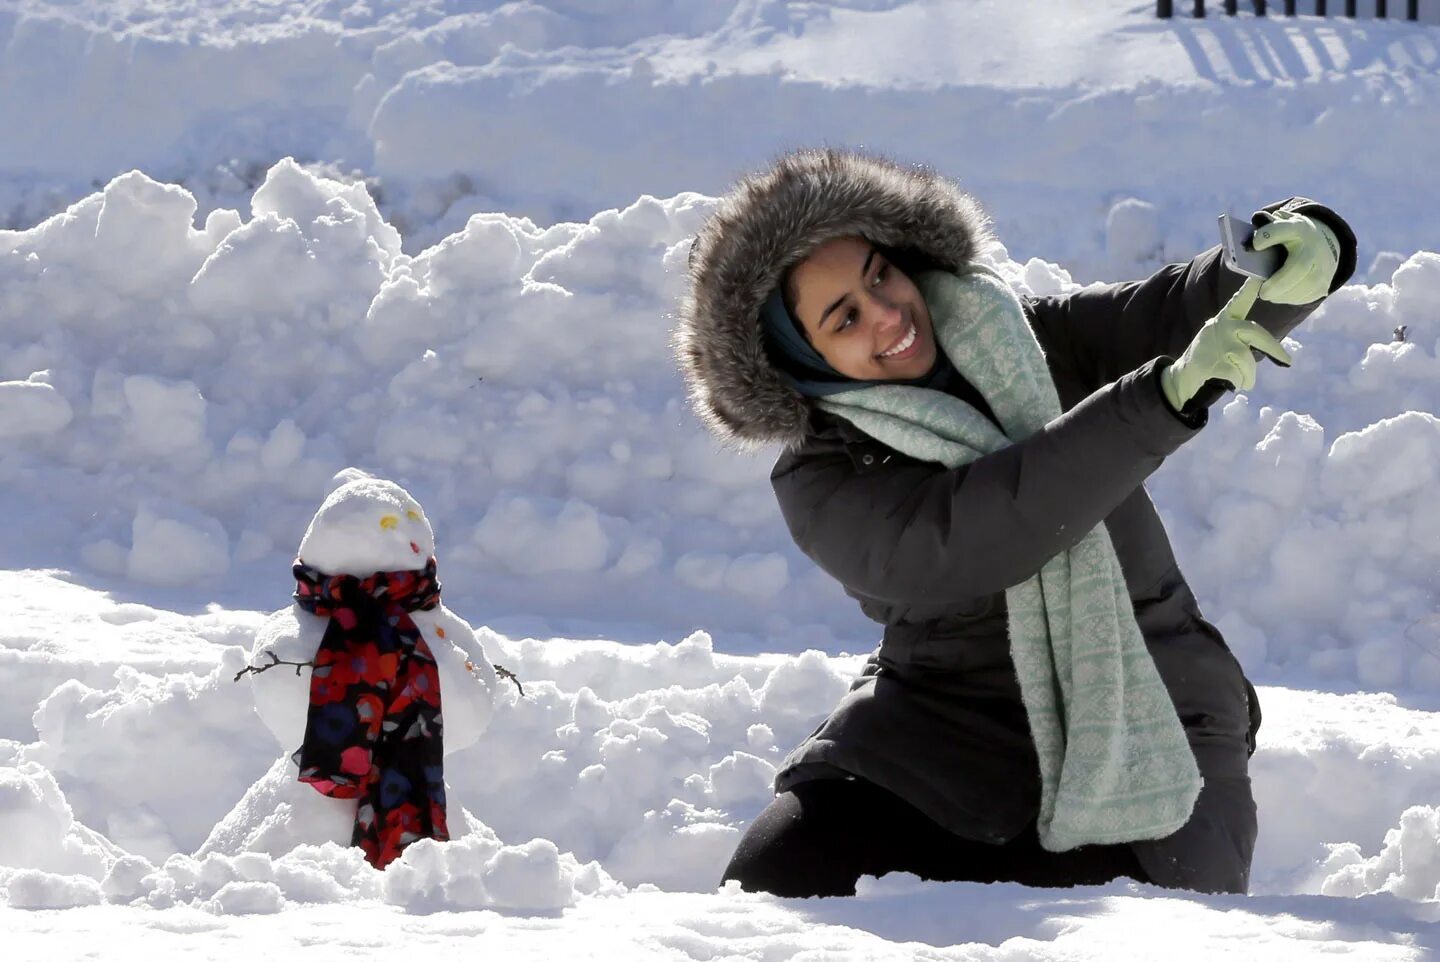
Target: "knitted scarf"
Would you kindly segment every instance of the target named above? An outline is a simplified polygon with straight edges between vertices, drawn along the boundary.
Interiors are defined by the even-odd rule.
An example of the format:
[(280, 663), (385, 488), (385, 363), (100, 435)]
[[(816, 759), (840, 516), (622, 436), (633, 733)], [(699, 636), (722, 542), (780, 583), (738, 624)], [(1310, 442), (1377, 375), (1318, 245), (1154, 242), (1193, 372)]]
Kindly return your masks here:
[[(1006, 589), (1010, 648), (1038, 754), (1042, 789), (1037, 829), (1042, 848), (1063, 852), (1083, 844), (1114, 843), (1166, 837), (1187, 823), (1202, 781), (1172, 701), (1145, 646), (1110, 535), (1102, 522), (1070, 549), (1056, 554), (1030, 579)], [(960, 275), (934, 270), (914, 279), (930, 310), (938, 345), (991, 406), (1004, 433), (970, 404), (938, 391), (884, 383), (815, 402), (900, 453), (953, 468), (1024, 439), (1062, 413), (1056, 388), (1018, 297), (998, 274), (978, 265)]]
[(295, 599), (304, 610), (330, 619), (314, 659), (304, 742), (292, 757), (300, 769), (299, 778), (327, 796), (359, 799), (351, 844), (362, 848), (367, 861), (381, 870), (418, 838), (449, 839), (445, 809), (440, 688), (436, 662), (409, 612), (434, 608), (439, 602), (440, 589), (433, 557), (423, 571), (378, 572), (362, 580), (350, 575), (326, 575), (297, 560), (293, 569), (297, 584)]

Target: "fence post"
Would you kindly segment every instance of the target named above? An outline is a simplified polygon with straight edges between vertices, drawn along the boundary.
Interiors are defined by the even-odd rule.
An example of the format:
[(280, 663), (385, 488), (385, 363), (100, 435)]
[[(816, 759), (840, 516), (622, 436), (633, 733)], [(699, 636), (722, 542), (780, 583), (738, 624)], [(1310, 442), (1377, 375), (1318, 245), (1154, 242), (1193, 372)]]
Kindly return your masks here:
[(1284, 5), (1284, 14), (1289, 17), (1292, 17), (1296, 15), (1296, 0), (1285, 0)]
[(1173, 15), (1173, 0), (1157, 0), (1157, 18), (1171, 18)]
[(1376, 0), (1376, 17), (1380, 19), (1387, 19), (1387, 0)]
[(1345, 16), (1353, 19), (1358, 15), (1356, 10), (1357, 4), (1356, 0), (1345, 0)]
[(1238, 0), (1225, 0), (1224, 5), (1224, 10), (1227, 15), (1233, 16), (1237, 14), (1237, 10)]
[(1204, 18), (1206, 15), (1205, 5), (1204, 0), (1195, 0), (1194, 4), (1193, 15), (1196, 18)]
[(1406, 19), (1410, 21), (1414, 21), (1418, 20), (1418, 0), (1407, 0), (1407, 6)]
[(1326, 4), (1326, 0), (1315, 0), (1315, 14), (1322, 17), (1327, 15)]
[(1256, 16), (1262, 17), (1266, 16), (1266, 0), (1254, 0), (1254, 9)]

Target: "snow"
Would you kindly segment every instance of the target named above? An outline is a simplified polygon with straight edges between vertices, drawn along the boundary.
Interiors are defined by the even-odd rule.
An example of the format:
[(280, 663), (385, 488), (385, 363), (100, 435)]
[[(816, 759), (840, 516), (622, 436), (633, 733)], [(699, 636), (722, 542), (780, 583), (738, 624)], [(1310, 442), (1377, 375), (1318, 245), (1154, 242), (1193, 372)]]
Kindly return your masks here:
[[(17, 0), (0, 13), (0, 481), (7, 502), (0, 570), (0, 917), (10, 958), (201, 956), (307, 955), (482, 950), (508, 958), (911, 959), (1425, 959), (1440, 956), (1440, 258), (1436, 249), (1440, 4), (1422, 4), (1423, 25), (1309, 16), (1154, 20), (1153, 5), (852, 0), (831, 3), (544, 0), (410, 3)], [(690, 416), (667, 342), (691, 237), (731, 180), (790, 146), (859, 145), (956, 176), (992, 213), (1000, 242), (985, 255), (1021, 293), (1058, 294), (1141, 275), (1213, 245), (1215, 217), (1301, 193), (1334, 207), (1361, 237), (1358, 275), (1284, 342), (1296, 362), (1217, 406), (1207, 431), (1170, 457), (1148, 484), (1190, 583), (1259, 688), (1265, 717), (1251, 771), (1262, 824), (1249, 897), (1201, 896), (1128, 883), (1065, 891), (867, 878), (854, 900), (780, 900), (717, 887), (741, 830), (767, 802), (776, 765), (846, 691), (877, 631), (791, 541), (768, 485), (769, 461), (721, 450)], [(288, 777), (308, 679), (287, 667), (235, 677), (266, 657), (305, 661), (324, 625), (290, 603), (295, 557), (333, 573), (417, 567), (436, 556), (445, 606), (415, 620), (441, 660), (452, 842), (419, 841), (382, 874), (347, 845), (353, 812)], [(492, 661), (517, 672), (525, 692), (493, 675)]]

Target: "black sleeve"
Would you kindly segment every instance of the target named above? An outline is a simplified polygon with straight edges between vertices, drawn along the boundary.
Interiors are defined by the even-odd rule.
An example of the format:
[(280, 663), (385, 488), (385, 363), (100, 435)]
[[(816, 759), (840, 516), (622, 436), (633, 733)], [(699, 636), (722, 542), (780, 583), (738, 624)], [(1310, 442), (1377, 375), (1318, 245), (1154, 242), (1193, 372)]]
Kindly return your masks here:
[[(1215, 316), (1246, 278), (1225, 267), (1218, 244), (1188, 262), (1167, 265), (1145, 280), (1092, 286), (1072, 294), (1026, 299), (1035, 324), (1045, 327), (1046, 340), (1071, 358), (1083, 383), (1092, 391), (1157, 356), (1179, 357), (1207, 319)], [(1257, 227), (1270, 220), (1272, 211), (1290, 210), (1322, 221), (1334, 231), (1342, 247), (1331, 293), (1350, 279), (1356, 264), (1356, 238), (1349, 226), (1331, 210), (1306, 198), (1298, 197), (1266, 206), (1251, 217)], [(1314, 311), (1323, 298), (1306, 305), (1281, 305), (1259, 300), (1249, 316), (1280, 340)], [(1204, 407), (1227, 391), (1227, 385), (1217, 390), (1205, 389)], [(1186, 405), (1186, 412), (1193, 412), (1198, 398)]]
[(1106, 517), (1205, 422), (1205, 411), (1194, 428), (1175, 416), (1159, 387), (1159, 372), (1174, 359), (1159, 356), (1096, 391), (1027, 438), (954, 469), (895, 456), (869, 470), (859, 468), (844, 449), (807, 457), (803, 452), (781, 456), (772, 473), (772, 483), (791, 534), (808, 557), (850, 589), (891, 604), (938, 602), (996, 592), (1033, 576), (1051, 557), (1075, 544)]

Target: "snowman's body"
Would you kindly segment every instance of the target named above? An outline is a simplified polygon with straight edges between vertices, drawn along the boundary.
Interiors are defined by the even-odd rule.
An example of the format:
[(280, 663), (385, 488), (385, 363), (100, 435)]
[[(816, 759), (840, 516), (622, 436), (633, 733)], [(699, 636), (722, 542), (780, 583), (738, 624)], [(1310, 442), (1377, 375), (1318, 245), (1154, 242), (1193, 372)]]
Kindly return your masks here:
[[(497, 676), (471, 626), (442, 605), (410, 613), (436, 660), (441, 688), (444, 750), (447, 755), (473, 744), (488, 726), (493, 709)], [(303, 742), (310, 689), (310, 669), (280, 665), (251, 677), (258, 714), (283, 747), (293, 752)], [(270, 615), (257, 632), (250, 658), (251, 666), (263, 666), (270, 661), (267, 652), (272, 652), (280, 661), (302, 663), (313, 659), (330, 620), (293, 604)]]
[[(331, 798), (300, 782), (290, 756), (303, 743), (310, 698), (310, 668), (278, 665), (249, 676), (259, 717), (280, 743), (282, 756), (215, 829), (202, 848), (232, 854), (242, 851), (284, 852), (298, 844), (351, 843), (357, 800)], [(362, 579), (378, 571), (421, 570), (434, 552), (433, 534), (420, 506), (402, 487), (381, 479), (365, 478), (341, 485), (322, 504), (300, 544), (299, 559), (328, 575), (349, 574)], [(444, 754), (448, 756), (474, 743), (489, 724), (497, 691), (497, 675), (471, 626), (442, 605), (409, 613), (436, 660), (440, 683)], [(250, 655), (250, 665), (261, 668), (271, 662), (271, 653), (282, 662), (312, 662), (330, 621), (293, 604), (273, 613), (259, 628)], [(454, 804), (454, 816), (448, 820), (452, 838), (464, 834), (472, 819)]]

